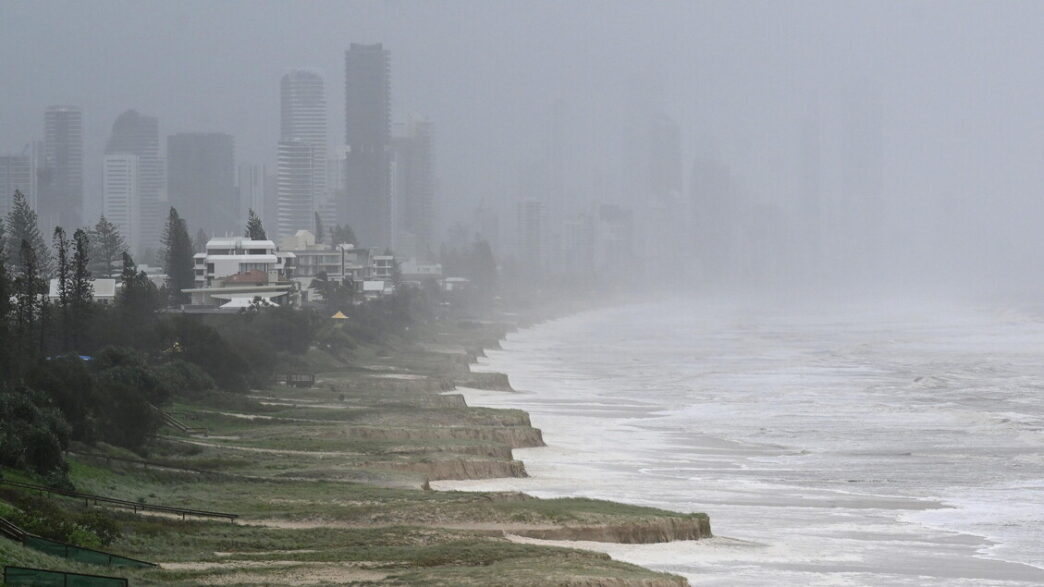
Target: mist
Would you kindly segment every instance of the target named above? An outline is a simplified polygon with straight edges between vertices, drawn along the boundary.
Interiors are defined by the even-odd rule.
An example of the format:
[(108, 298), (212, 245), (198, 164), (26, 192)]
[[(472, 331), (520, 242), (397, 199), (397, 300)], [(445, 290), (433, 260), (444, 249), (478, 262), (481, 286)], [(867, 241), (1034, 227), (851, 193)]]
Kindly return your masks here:
[[(1044, 99), (1039, 33), (1044, 7), (1033, 3), (927, 2), (431, 2), (24, 2), (0, 0), (0, 153), (18, 153), (43, 135), (43, 112), (49, 104), (77, 105), (84, 116), (84, 225), (98, 218), (102, 205), (101, 157), (116, 116), (130, 108), (159, 119), (161, 149), (168, 134), (216, 131), (234, 136), (236, 161), (274, 166), (279, 135), (279, 78), (292, 69), (311, 68), (325, 77), (329, 152), (344, 150), (344, 53), (351, 43), (381, 43), (390, 53), (391, 119), (398, 123), (418, 114), (435, 124), (435, 243), (463, 235), (488, 239), (498, 258), (535, 271), (655, 277), (670, 283), (725, 287), (779, 284), (913, 286), (976, 292), (1032, 291), (1043, 285), (1044, 234), (1041, 230), (1044, 138), (1039, 108)], [(607, 244), (597, 225), (605, 220), (603, 204), (619, 206), (633, 221), (633, 230)], [(519, 229), (519, 202), (539, 202), (538, 249)]]

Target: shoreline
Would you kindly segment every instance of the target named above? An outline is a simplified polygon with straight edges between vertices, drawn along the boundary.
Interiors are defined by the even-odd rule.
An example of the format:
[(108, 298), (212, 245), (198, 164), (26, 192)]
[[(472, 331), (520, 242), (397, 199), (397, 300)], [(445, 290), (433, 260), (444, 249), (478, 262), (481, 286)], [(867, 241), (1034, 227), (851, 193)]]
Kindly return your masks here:
[[(270, 386), (241, 394), (221, 392), (179, 397), (170, 408), (187, 429), (166, 429), (150, 443), (148, 453), (136, 454), (107, 445), (75, 447), (69, 457), (71, 480), (79, 492), (129, 501), (235, 514), (235, 524), (143, 515), (136, 512), (96, 509), (119, 525), (122, 535), (106, 547), (113, 553), (159, 564), (154, 569), (117, 571), (133, 581), (181, 584), (338, 583), (369, 581), (399, 585), (443, 585), (534, 584), (579, 587), (682, 587), (685, 578), (614, 560), (594, 549), (554, 546), (549, 539), (596, 540), (638, 544), (709, 535), (707, 517), (594, 499), (541, 499), (516, 492), (431, 491), (431, 484), (443, 479), (525, 478), (527, 469), (511, 452), (543, 445), (541, 433), (522, 410), (497, 410), (468, 405), (460, 393), (443, 394), (458, 385), (476, 384), (510, 394), (507, 376), (471, 370), (471, 365), (510, 330), (543, 321), (532, 311), (507, 321), (459, 317), (427, 323), (405, 338), (353, 348), (350, 361), (337, 361), (317, 348), (308, 356), (317, 378), (313, 388)], [(102, 570), (0, 542), (0, 560), (24, 566), (82, 572)], [(84, 502), (57, 498), (55, 515), (78, 517)], [(15, 494), (2, 494), (1, 502), (21, 503)]]
[[(907, 478), (917, 479), (918, 464), (951, 461), (927, 442), (893, 450), (895, 437), (853, 439), (851, 445), (837, 448), (817, 444), (818, 437), (794, 436), (795, 444), (778, 441), (794, 428), (762, 428), (777, 411), (794, 414), (794, 402), (821, 399), (802, 388), (780, 398), (784, 408), (755, 412), (737, 422), (721, 417), (762, 397), (763, 378), (729, 379), (728, 392), (700, 392), (710, 411), (687, 403), (686, 387), (670, 387), (670, 379), (645, 385), (632, 380), (657, 364), (657, 346), (620, 345), (620, 355), (641, 357), (641, 363), (620, 363), (608, 349), (637, 332), (647, 337), (670, 326), (656, 321), (645, 308), (635, 315), (636, 324), (651, 320), (655, 325), (640, 329), (623, 328), (604, 342), (596, 338), (607, 329), (566, 324), (534, 335), (522, 334), (475, 369), (503, 370), (525, 397), (464, 390), (472, 405), (528, 410), (545, 433), (549, 448), (516, 453), (528, 464), (531, 479), (443, 482), (435, 487), (469, 490), (518, 490), (542, 497), (587, 496), (683, 511), (691, 507), (712, 507), (717, 525), (758, 545), (724, 551), (726, 538), (718, 537), (701, 545), (704, 553), (684, 561), (655, 556), (654, 549), (619, 549), (627, 562), (686, 575), (692, 581), (720, 582), (736, 571), (735, 584), (756, 584), (774, 570), (788, 576), (779, 581), (798, 585), (840, 573), (864, 574), (878, 581), (914, 581), (917, 576), (934, 576), (941, 580), (989, 580), (1011, 585), (1044, 580), (1039, 566), (996, 551), (1013, 544), (999, 545), (985, 527), (921, 523), (925, 517), (942, 521), (969, 511), (935, 488), (913, 493)], [(714, 346), (731, 323), (727, 319), (711, 321), (711, 337), (692, 347), (715, 357), (722, 353), (742, 368), (734, 372), (757, 373), (776, 358), (736, 345), (723, 350)], [(928, 353), (952, 339), (968, 341), (967, 333), (935, 330), (914, 321), (909, 336), (928, 336), (922, 344)], [(898, 485), (861, 485), (863, 478), (880, 479), (880, 472), (821, 468), (822, 461), (841, 467), (899, 466)], [(632, 400), (645, 390), (662, 389), (666, 410), (647, 410)], [(900, 371), (897, 380), (927, 400), (935, 392), (916, 379), (922, 367), (905, 379)], [(620, 373), (616, 366), (635, 374), (618, 385), (598, 385), (598, 381)], [(828, 397), (819, 401), (827, 413), (797, 412), (796, 418), (823, 419), (834, 405)], [(588, 350), (576, 345), (585, 340), (595, 340), (600, 359), (588, 358)], [(872, 381), (896, 381), (896, 376), (882, 367)], [(756, 521), (772, 515), (777, 536)], [(813, 365), (831, 364), (831, 358), (813, 353)], [(888, 418), (888, 424), (904, 430), (908, 420)], [(677, 458), (659, 458), (658, 451), (678, 449)], [(723, 439), (715, 447), (701, 440), (703, 435)], [(610, 330), (629, 320), (612, 315)], [(831, 376), (850, 383), (851, 375), (841, 372)], [(599, 454), (617, 455), (619, 467)], [(933, 568), (935, 560), (946, 561), (944, 568)], [(860, 330), (845, 337), (860, 340)], [(910, 541), (913, 551), (898, 546)], [(845, 471), (830, 478), (829, 470)], [(701, 366), (690, 371), (698, 377)]]
[[(589, 312), (632, 304), (633, 300), (618, 300), (613, 302), (592, 306), (587, 305), (561, 312), (554, 312), (541, 318), (528, 320), (507, 332), (497, 342), (495, 346), (483, 348), (482, 353), (475, 356), (469, 366), (471, 372), (503, 376), (507, 389), (459, 385), (450, 391), (444, 391), (443, 395), (463, 395), (468, 406), (501, 409), (496, 402), (489, 402), (488, 399), (521, 392), (510, 385), (512, 373), (501, 370), (473, 370), (482, 358), (486, 358), (485, 349), (507, 352), (500, 344), (512, 333), (537, 327), (553, 321), (567, 319)], [(544, 538), (512, 534), (505, 534), (508, 539), (518, 543), (583, 549), (606, 554), (614, 559), (639, 565), (654, 572), (662, 572), (640, 562), (627, 561), (618, 557), (625, 552), (643, 551), (647, 553), (657, 551), (669, 558), (669, 548), (690, 544), (713, 542), (744, 542), (734, 539), (719, 537), (709, 532), (703, 536), (645, 542), (627, 542), (608, 540), (565, 539), (552, 537)], [(524, 478), (450, 479), (430, 482), (431, 489), (437, 491), (463, 491), (470, 492), (495, 491), (515, 491), (532, 495), (526, 488), (518, 487), (516, 482), (538, 481), (538, 477), (528, 474)], [(525, 455), (517, 455), (519, 451), (548, 450), (553, 448), (545, 443), (540, 446), (515, 449), (511, 452), (520, 462), (526, 463)], [(683, 516), (688, 514), (675, 510), (669, 510)], [(540, 499), (549, 499), (545, 497), (534, 496)], [(613, 503), (623, 503), (612, 499)]]

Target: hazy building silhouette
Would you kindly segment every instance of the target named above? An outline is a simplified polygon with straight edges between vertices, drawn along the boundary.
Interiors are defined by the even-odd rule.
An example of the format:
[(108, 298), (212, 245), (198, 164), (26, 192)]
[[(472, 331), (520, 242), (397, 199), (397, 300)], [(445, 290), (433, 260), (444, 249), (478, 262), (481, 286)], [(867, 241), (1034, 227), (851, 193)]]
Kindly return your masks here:
[(103, 161), (103, 214), (107, 220), (116, 226), (131, 250), (136, 253), (141, 249), (141, 186), (141, 165), (139, 156), (129, 153), (106, 154)]
[(40, 226), (44, 234), (49, 234), (58, 224), (70, 230), (81, 225), (83, 205), (83, 123), (81, 110), (73, 106), (51, 106), (45, 111), (44, 128), (43, 159), (40, 166), (38, 182), (37, 210)]
[(13, 200), (13, 195), (16, 190), (25, 195), (30, 204), (35, 206), (35, 183), (33, 159), (28, 153), (20, 155), (0, 155), (0, 219), (5, 219), (11, 207)]
[(168, 136), (167, 142), (168, 176), (168, 199), (171, 206), (175, 207), (188, 224), (190, 235), (201, 229), (210, 237), (227, 234), (238, 234), (245, 219), (239, 218), (235, 185), (234, 140), (231, 135), (220, 133), (182, 133)]
[(422, 256), (433, 250), (432, 227), (434, 208), (433, 131), (432, 122), (422, 119), (414, 119), (405, 125), (402, 133), (393, 138), (394, 167), (393, 214), (392, 246), (396, 252), (409, 256)]
[(324, 83), (322, 78), (318, 73), (302, 70), (295, 70), (284, 75), (281, 81), (281, 132), (277, 168), (277, 231), (279, 236), (289, 236), (299, 230), (312, 228), (314, 213), (326, 198), (327, 175), (325, 169), (327, 161), (327, 116)]
[(243, 162), (237, 165), (237, 188), (238, 214), (240, 218), (247, 218), (251, 209), (264, 220), (277, 217), (277, 210), (275, 201), (269, 202), (266, 194), (270, 191), (275, 192), (275, 188), (268, 185), (271, 181), (266, 165)]
[[(105, 151), (106, 155), (128, 154), (137, 156), (137, 169), (134, 173), (136, 189), (133, 208), (135, 217), (131, 223), (137, 233), (137, 237), (129, 241), (135, 250), (159, 248), (165, 219), (165, 204), (162, 200), (164, 183), (164, 164), (160, 156), (158, 118), (149, 116), (143, 116), (133, 109), (124, 112), (116, 119)], [(103, 182), (110, 172), (106, 166)], [(130, 233), (124, 233), (125, 238), (131, 239)], [(103, 208), (107, 205), (103, 195)]]
[(644, 204), (638, 208), (642, 235), (641, 250), (644, 260), (641, 266), (648, 276), (656, 275), (669, 280), (684, 274), (688, 264), (682, 262), (683, 252), (677, 244), (684, 241), (687, 227), (685, 207), (681, 197), (683, 178), (680, 130), (677, 123), (667, 115), (660, 113), (649, 118), (646, 128), (641, 159), (635, 161), (642, 171), (639, 196)]
[(345, 57), (346, 181), (343, 207), (339, 211), (340, 222), (352, 225), (361, 245), (383, 247), (391, 246), (390, 148), (390, 103), (389, 54), (381, 44), (365, 45), (352, 43)]
[(316, 176), (313, 166), (316, 162), (314, 145), (302, 139), (279, 141), (277, 159), (277, 232), (279, 237), (290, 236), (301, 230), (311, 229), (314, 223)]

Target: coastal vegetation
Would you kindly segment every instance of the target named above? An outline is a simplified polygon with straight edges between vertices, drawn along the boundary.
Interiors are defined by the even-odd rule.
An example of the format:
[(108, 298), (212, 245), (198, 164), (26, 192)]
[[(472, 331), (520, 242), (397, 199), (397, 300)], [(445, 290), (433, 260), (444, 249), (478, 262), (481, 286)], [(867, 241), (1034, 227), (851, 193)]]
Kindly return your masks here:
[[(526, 476), (524, 464), (512, 457), (513, 448), (539, 446), (544, 442), (523, 411), (470, 408), (460, 395), (449, 393), (458, 383), (510, 391), (505, 375), (471, 373), (470, 364), (520, 322), (495, 319), (495, 262), (481, 243), (456, 255), (462, 271), (471, 271), (484, 290), (456, 296), (432, 287), (398, 287), (394, 293), (364, 302), (330, 287), (325, 303), (302, 309), (257, 304), (238, 313), (199, 315), (165, 309), (178, 301), (173, 278), (159, 289), (124, 250), (117, 261), (92, 262), (92, 235), (121, 242), (102, 218), (92, 232), (55, 230), (52, 252), (34, 234), (36, 216), (16, 203), (2, 250), (19, 234), (17, 262), (0, 262), (0, 330), (0, 422), (0, 517), (41, 538), (159, 563), (160, 567), (118, 570), (137, 583), (214, 584), (381, 582), (406, 585), (459, 584), (681, 585), (683, 580), (614, 561), (599, 553), (518, 542), (523, 538), (647, 542), (709, 537), (707, 517), (587, 499), (540, 500), (520, 493), (431, 492), (430, 480)], [(0, 563), (99, 575), (100, 568), (45, 554), (0, 538)], [(188, 228), (172, 209), (166, 237), (168, 265), (191, 261)], [(112, 304), (94, 302), (89, 285), (90, 267), (119, 272), (120, 289)], [(292, 372), (315, 373), (314, 387), (297, 388), (276, 382), (277, 376)], [(334, 306), (350, 309), (350, 320), (330, 320)], [(226, 513), (235, 521), (194, 516), (195, 511)], [(181, 515), (143, 512), (149, 505)], [(256, 215), (247, 230), (264, 231)]]

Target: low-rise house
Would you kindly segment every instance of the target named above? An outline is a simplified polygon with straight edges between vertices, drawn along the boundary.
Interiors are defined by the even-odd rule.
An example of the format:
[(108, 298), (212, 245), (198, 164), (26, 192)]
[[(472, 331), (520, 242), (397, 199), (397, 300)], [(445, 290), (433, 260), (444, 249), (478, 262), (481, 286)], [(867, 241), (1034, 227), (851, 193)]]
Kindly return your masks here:
[(400, 264), (401, 279), (403, 283), (408, 283), (420, 285), (429, 280), (440, 281), (443, 275), (442, 265), (438, 263), (422, 263), (414, 258), (403, 260)]

